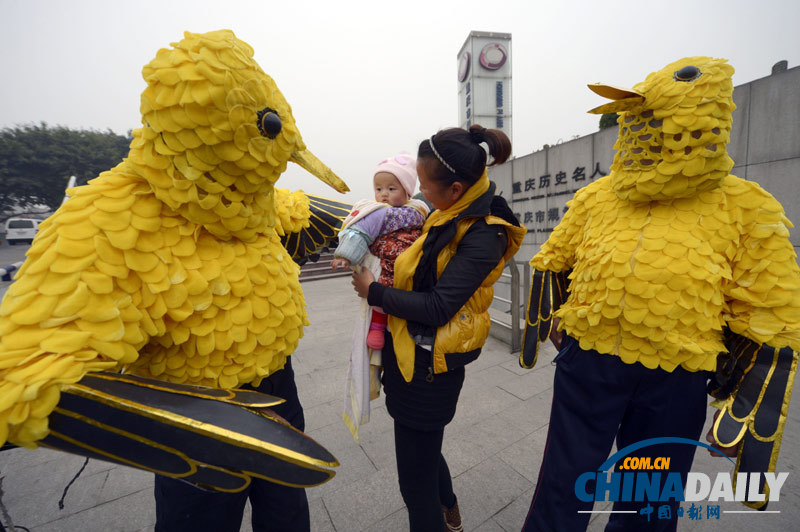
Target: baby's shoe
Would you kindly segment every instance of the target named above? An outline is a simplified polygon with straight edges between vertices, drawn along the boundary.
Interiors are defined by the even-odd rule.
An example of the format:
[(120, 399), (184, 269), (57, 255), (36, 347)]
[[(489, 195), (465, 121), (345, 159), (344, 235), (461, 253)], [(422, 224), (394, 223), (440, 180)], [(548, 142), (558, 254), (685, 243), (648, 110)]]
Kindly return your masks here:
[(366, 343), (368, 347), (374, 350), (378, 350), (384, 348), (384, 329), (373, 329), (368, 332)]

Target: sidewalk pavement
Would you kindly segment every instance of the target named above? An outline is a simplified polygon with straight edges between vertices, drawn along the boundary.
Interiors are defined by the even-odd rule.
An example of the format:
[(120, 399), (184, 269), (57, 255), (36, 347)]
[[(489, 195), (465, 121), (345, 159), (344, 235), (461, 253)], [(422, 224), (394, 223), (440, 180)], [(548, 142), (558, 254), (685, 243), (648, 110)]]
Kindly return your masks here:
[[(382, 397), (374, 402), (371, 421), (362, 428), (360, 445), (356, 444), (342, 421), (343, 397), (352, 327), (358, 303), (347, 278), (312, 281), (303, 284), (311, 322), (293, 358), (300, 398), (305, 410), (307, 432), (336, 456), (341, 464), (334, 479), (325, 484), (308, 490), (312, 527), (314, 532), (403, 531), (408, 529), (407, 515), (397, 484), (391, 417), (387, 416)], [(554, 368), (550, 362), (556, 353), (550, 344), (545, 346), (536, 369), (526, 371), (518, 366), (518, 354), (509, 352), (509, 347), (490, 337), (479, 359), (469, 365), (455, 420), (446, 428), (443, 452), (448, 461), (461, 508), (465, 530), (487, 532), (518, 531), (523, 525), (533, 493), (547, 434)], [(15, 449), (0, 453), (2, 499), (15, 525), (34, 532), (95, 531), (151, 531), (154, 525), (153, 478), (151, 474), (91, 459), (86, 469), (70, 488), (62, 511), (57, 507), (64, 488), (83, 464), (83, 458), (48, 450)], [(679, 517), (679, 531), (725, 530), (729, 532), (796, 530), (800, 515), (800, 476), (795, 472), (800, 456), (800, 399), (792, 405), (777, 470), (790, 472), (779, 501), (770, 502), (769, 510), (781, 513), (723, 513), (748, 509), (739, 503), (722, 503), (719, 521), (703, 512), (700, 520)], [(717, 472), (730, 470), (728, 462), (698, 449), (693, 470), (715, 477)], [(602, 531), (608, 514), (595, 514), (588, 530)], [(241, 530), (250, 532), (249, 509)], [(611, 503), (598, 503), (594, 510), (609, 510)], [(714, 411), (709, 409), (706, 431)]]

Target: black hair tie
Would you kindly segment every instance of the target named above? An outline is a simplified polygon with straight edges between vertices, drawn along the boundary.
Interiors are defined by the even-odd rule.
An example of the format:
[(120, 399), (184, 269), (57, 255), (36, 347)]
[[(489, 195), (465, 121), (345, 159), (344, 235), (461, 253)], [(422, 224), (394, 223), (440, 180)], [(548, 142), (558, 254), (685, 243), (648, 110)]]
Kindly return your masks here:
[(486, 128), (479, 126), (480, 129), (476, 128), (469, 131), (471, 139), (475, 144), (479, 144), (486, 140)]

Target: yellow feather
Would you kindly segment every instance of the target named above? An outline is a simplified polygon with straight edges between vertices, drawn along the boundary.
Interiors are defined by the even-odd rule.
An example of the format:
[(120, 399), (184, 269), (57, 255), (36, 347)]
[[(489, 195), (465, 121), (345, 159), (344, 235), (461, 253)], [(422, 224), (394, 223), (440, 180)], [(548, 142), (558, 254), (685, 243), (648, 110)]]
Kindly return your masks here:
[(134, 248), (140, 232), (134, 227), (129, 225), (122, 230), (118, 231), (109, 230), (105, 232), (109, 242), (112, 246), (120, 250), (129, 250)]
[(92, 334), (90, 331), (61, 329), (54, 334), (41, 342), (41, 348), (46, 351), (54, 353), (69, 353), (80, 349), (85, 346), (87, 341)]

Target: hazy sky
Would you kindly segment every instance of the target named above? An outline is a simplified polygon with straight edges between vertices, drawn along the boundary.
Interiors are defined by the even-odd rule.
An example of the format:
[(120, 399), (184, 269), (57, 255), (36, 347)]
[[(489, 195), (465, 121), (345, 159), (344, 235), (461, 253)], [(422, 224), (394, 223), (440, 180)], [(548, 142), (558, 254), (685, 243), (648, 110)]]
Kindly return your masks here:
[[(704, 55), (728, 58), (736, 70), (735, 85), (770, 75), (772, 64), (786, 58), (790, 68), (800, 65), (800, 1), (759, 0), (636, 2), (506, 0), (418, 1), (306, 1), (106, 0), (0, 0), (0, 127), (44, 121), (51, 125), (125, 132), (140, 125), (139, 95), (145, 86), (140, 71), (159, 49), (181, 39), (184, 29), (198, 33), (227, 27), (254, 47), (256, 60), (276, 81), (293, 108), (294, 115), (307, 146), (350, 185), (352, 192), (342, 198), (351, 201), (371, 195), (371, 174), (379, 160), (402, 150), (416, 153), (417, 144), (440, 128), (457, 125), (457, 53), (471, 30), (512, 33), (514, 153), (521, 156), (553, 143), (596, 132), (598, 117), (584, 112), (604, 102), (585, 87), (587, 83), (601, 81), (628, 87), (668, 63), (685, 56)], [(278, 185), (335, 197), (342, 197), (291, 163)]]

